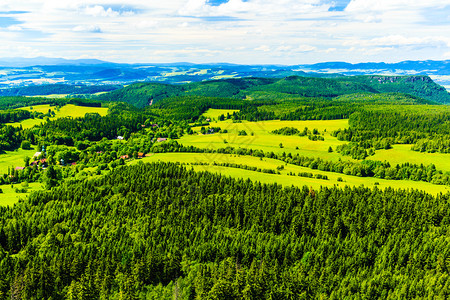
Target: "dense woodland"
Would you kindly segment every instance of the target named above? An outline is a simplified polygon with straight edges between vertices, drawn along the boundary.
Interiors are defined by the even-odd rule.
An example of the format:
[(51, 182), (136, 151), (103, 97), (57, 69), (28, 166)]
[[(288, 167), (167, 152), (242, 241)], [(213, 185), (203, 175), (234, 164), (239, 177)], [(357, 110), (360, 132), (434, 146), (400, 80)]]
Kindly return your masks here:
[[(0, 198), (2, 184), (42, 182), (46, 190), (35, 192), (12, 207), (0, 207), (0, 299), (345, 299), (449, 298), (450, 249), (446, 235), (450, 228), (450, 194), (434, 196), (413, 189), (404, 190), (339, 187), (321, 189), (286, 187), (230, 178), (205, 172), (194, 172), (190, 166), (168, 163), (126, 165), (126, 161), (150, 153), (165, 152), (222, 153), (276, 159), (283, 164), (292, 164), (312, 169), (362, 177), (418, 181), (450, 185), (450, 174), (439, 170), (439, 166), (407, 163), (398, 165), (373, 160), (369, 157), (380, 149), (388, 149), (397, 144), (412, 144), (413, 151), (450, 153), (450, 110), (444, 105), (438, 105), (432, 101), (446, 102), (447, 95), (427, 77), (396, 77), (368, 76), (328, 79), (291, 76), (283, 79), (264, 79), (254, 78), (212, 81), (179, 85), (140, 82), (91, 99), (58, 99), (0, 96), (0, 151), (33, 147), (46, 152), (35, 158), (25, 158), (23, 170), (15, 168), (0, 176)], [(219, 120), (229, 119), (233, 122), (271, 120), (328, 120), (349, 118), (349, 128), (336, 130), (331, 134), (346, 143), (333, 150), (356, 159), (332, 161), (285, 152), (278, 154), (257, 149), (225, 147), (216, 150), (182, 145), (177, 138), (194, 133), (192, 127), (200, 126), (203, 134), (222, 131), (201, 115), (210, 108), (240, 110), (219, 116)], [(109, 115), (87, 114), (82, 118), (65, 118), (46, 120), (45, 115), (14, 108), (40, 104), (63, 105), (109, 106)], [(273, 131), (273, 135), (299, 135), (318, 140), (323, 137), (317, 129), (285, 127)], [(276, 177), (279, 170), (258, 168), (241, 164), (213, 162), (218, 166), (268, 173)], [(4, 125), (30, 118), (41, 118), (46, 122), (29, 129)], [(313, 173), (301, 172), (293, 175), (312, 178)], [(327, 180), (326, 175), (317, 174), (314, 178)]]
[(449, 226), (449, 195), (434, 197), (414, 190), (402, 191), (356, 188), (312, 190), (308, 188), (283, 188), (278, 185), (266, 185), (204, 173), (197, 173), (173, 164), (142, 165), (116, 168), (111, 174), (95, 179), (67, 183), (49, 191), (34, 193), (30, 199), (11, 208), (1, 208), (0, 237), (2, 250), (0, 254), (0, 289), (3, 297), (38, 299), (163, 299), (179, 298), (184, 299), (260, 299), (264, 298), (291, 299), (325, 298), (338, 299), (348, 297), (396, 299), (407, 298), (448, 297), (450, 248), (445, 235)]
[(298, 97), (313, 97), (332, 98), (345, 95), (360, 93), (367, 93), (373, 95), (381, 93), (403, 93), (438, 103), (450, 103), (450, 94), (442, 87), (436, 84), (428, 76), (407, 76), (403, 77), (389, 76), (362, 76), (330, 78), (316, 78), (296, 76), (290, 76), (282, 79), (274, 78), (249, 78), (216, 80), (178, 85), (173, 85), (157, 83), (137, 83), (109, 93), (99, 95), (97, 99), (105, 101), (124, 101), (141, 108), (167, 98), (182, 96), (224, 97), (250, 100), (264, 95), (266, 99), (276, 95), (276, 99)]
[(0, 89), (0, 96), (35, 96), (59, 94), (77, 95), (84, 94), (93, 94), (101, 92), (107, 92), (115, 90), (120, 88), (123, 86), (115, 85), (93, 85), (89, 86), (83, 85), (52, 84), (51, 84), (49, 85), (40, 85), (28, 86), (16, 88)]

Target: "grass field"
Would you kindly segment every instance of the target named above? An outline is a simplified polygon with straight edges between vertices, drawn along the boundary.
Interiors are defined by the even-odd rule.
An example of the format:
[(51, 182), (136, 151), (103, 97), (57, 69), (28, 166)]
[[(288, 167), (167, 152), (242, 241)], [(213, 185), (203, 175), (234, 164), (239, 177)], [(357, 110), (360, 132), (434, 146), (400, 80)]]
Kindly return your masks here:
[(69, 95), (67, 94), (52, 94), (48, 95), (39, 95), (29, 96), (31, 97), (48, 98), (65, 98)]
[(11, 185), (0, 185), (0, 189), (4, 192), (0, 194), (0, 206), (11, 206), (15, 203), (20, 199), (24, 199), (30, 192), (42, 189), (42, 187), (41, 183), (28, 183), (27, 193), (16, 193), (15, 191), (16, 187), (20, 189), (24, 187), (22, 184), (14, 184), (12, 188), (11, 189)]
[(394, 145), (392, 149), (386, 150), (377, 150), (374, 156), (367, 158), (373, 160), (387, 161), (393, 164), (401, 164), (409, 162), (409, 163), (429, 165), (430, 164), (435, 164), (437, 169), (448, 172), (450, 172), (450, 154), (436, 153), (424, 153), (413, 151), (411, 149), (411, 145)]
[(24, 120), (20, 121), (22, 122), (10, 123), (6, 123), (6, 125), (9, 125), (17, 127), (22, 126), (23, 129), (28, 129), (33, 127), (37, 125), (39, 125), (46, 121), (43, 119), (28, 119)]
[[(302, 155), (312, 157), (312, 156), (334, 161), (339, 159), (352, 160), (350, 157), (343, 157), (339, 154), (335, 152), (327, 152), (330, 146), (334, 149), (345, 142), (339, 141), (328, 133), (341, 128), (348, 128), (348, 120), (331, 120), (309, 121), (283, 121), (277, 120), (271, 121), (232, 123), (230, 120), (223, 121), (211, 122), (211, 126), (218, 126), (228, 131), (228, 133), (219, 133), (207, 135), (187, 135), (182, 137), (179, 142), (184, 145), (190, 145), (202, 148), (209, 148), (214, 149), (226, 147), (261, 149), (265, 152), (283, 153), (283, 152)], [(270, 132), (284, 127), (293, 127), (302, 130), (306, 127), (311, 130), (315, 128), (319, 130), (324, 136), (325, 141), (310, 141), (308, 137), (276, 135)], [(209, 116), (214, 116), (216, 112), (209, 111), (204, 115)], [(246, 132), (247, 136), (239, 136), (238, 133), (243, 130)], [(219, 115), (228, 111), (226, 110), (221, 110)], [(198, 126), (194, 131), (201, 131)], [(279, 147), (281, 142), (283, 147)]]
[[(107, 114), (109, 108), (101, 107), (92, 107), (78, 106), (71, 104), (63, 106), (58, 111), (55, 106), (45, 105), (38, 105), (20, 108), (21, 109), (39, 112), (43, 113), (47, 113), (50, 109), (55, 112), (55, 117), (50, 118), (51, 120), (59, 118), (70, 117), (76, 118), (77, 117), (83, 117), (87, 113), (97, 113), (103, 116)], [(6, 125), (18, 126), (22, 125), (24, 129), (30, 128), (43, 122), (46, 120), (40, 119), (28, 119), (20, 122), (14, 123), (9, 123)]]
[(224, 114), (226, 117), (227, 113), (231, 114), (234, 112), (238, 112), (239, 110), (218, 109), (209, 109), (202, 115), (205, 116), (207, 118), (209, 118), (214, 121), (217, 121), (220, 115)]
[(231, 74), (229, 75), (219, 75), (211, 77), (211, 80), (215, 80), (226, 79), (233, 78), (237, 76), (237, 74)]
[[(333, 137), (328, 133), (340, 128), (348, 128), (348, 120), (289, 121), (271, 121), (232, 123), (231, 120), (211, 122), (211, 126), (218, 126), (228, 131), (228, 133), (183, 136), (180, 140), (181, 144), (214, 149), (226, 147), (260, 149), (266, 152), (272, 151), (279, 154), (283, 152), (312, 157), (319, 157), (323, 159), (335, 161), (340, 159), (353, 161), (350, 157), (341, 155), (335, 152), (327, 152), (330, 146), (335, 150), (338, 145), (346, 143)], [(287, 172), (309, 172), (314, 174), (322, 172), (295, 166), (287, 166), (280, 176), (238, 169), (227, 168), (209, 165), (205, 167), (201, 166), (194, 166), (195, 170), (203, 168), (234, 176), (245, 176), (266, 182), (276, 182), (282, 184), (309, 184), (314, 187), (322, 185), (329, 185), (338, 184), (337, 177), (341, 177), (347, 185), (358, 186), (362, 184), (372, 187), (376, 181), (380, 187), (388, 186), (401, 189), (414, 188), (420, 189), (434, 194), (449, 191), (449, 187), (439, 186), (424, 182), (406, 181), (392, 181), (373, 178), (363, 178), (334, 173), (324, 172), (331, 180), (324, 182), (323, 180), (288, 176)], [(377, 150), (375, 155), (368, 158), (372, 160), (387, 161), (393, 165), (409, 162), (416, 164), (435, 164), (437, 169), (446, 172), (450, 172), (450, 154), (421, 153), (410, 150), (411, 145), (394, 145), (393, 149), (387, 150)], [(301, 130), (305, 127), (311, 130), (317, 128), (324, 138), (324, 141), (311, 141), (307, 137), (275, 135), (269, 132), (283, 127), (293, 127)], [(217, 158), (212, 158), (205, 154), (199, 154), (213, 161), (222, 162), (221, 159), (234, 163), (249, 165), (261, 168), (277, 168), (274, 165), (270, 166), (268, 158), (262, 163), (258, 158), (230, 157), (221, 157), (216, 154)], [(196, 162), (191, 159), (203, 161), (199, 156), (187, 156), (178, 154), (173, 156), (158, 154), (162, 161)], [(229, 110), (220, 110), (210, 109), (203, 115), (212, 118), (218, 117), (220, 114), (233, 113)], [(239, 136), (238, 131), (246, 130), (247, 136)], [(201, 128), (192, 128), (197, 132)], [(275, 164), (283, 163), (276, 160)]]
[[(405, 189), (412, 188), (422, 190), (432, 194), (445, 193), (450, 191), (450, 186), (435, 185), (425, 182), (420, 182), (404, 180), (387, 180), (375, 178), (350, 176), (338, 173), (328, 172), (287, 164), (279, 160), (264, 158), (261, 160), (255, 157), (212, 153), (158, 153), (151, 156), (138, 160), (131, 161), (131, 165), (140, 161), (147, 162), (167, 161), (185, 163), (209, 163), (210, 165), (197, 165), (191, 166), (198, 171), (208, 171), (225, 175), (237, 178), (247, 178), (264, 183), (277, 183), (286, 186), (294, 185), (299, 186), (307, 185), (317, 189), (321, 186), (357, 186), (376, 187), (382, 189), (388, 187), (399, 189)], [(284, 166), (284, 169), (280, 171), (281, 175), (264, 173), (242, 169), (211, 165), (213, 162), (222, 163), (233, 163), (268, 169), (275, 169), (279, 166)], [(330, 179), (326, 180), (287, 175), (291, 172), (296, 174), (303, 172), (325, 175)], [(339, 176), (344, 181), (338, 182)], [(378, 181), (378, 185), (374, 184)]]
[(8, 151), (7, 150), (5, 154), (0, 154), (0, 174), (4, 174), (8, 172), (8, 167), (23, 167), (24, 165), (24, 158), (27, 156), (31, 158), (36, 152), (36, 150), (35, 149), (29, 150), (17, 149), (19, 150), (12, 151)]
[[(230, 119), (225, 121), (220, 121), (212, 122), (210, 126), (218, 126), (229, 131), (225, 134), (198, 135), (184, 136), (179, 140), (182, 144), (215, 149), (229, 146), (237, 148), (241, 147), (245, 148), (260, 149), (266, 152), (282, 153), (283, 152), (302, 155), (310, 157), (318, 157), (329, 160), (353, 160), (347, 156), (343, 156), (336, 152), (328, 153), (328, 147), (331, 146), (333, 150), (339, 145), (348, 142), (339, 141), (328, 133), (340, 128), (348, 128), (348, 120), (289, 121), (270, 121), (252, 122), (232, 123)], [(387, 161), (393, 165), (407, 163), (422, 164), (427, 165), (432, 164), (436, 165), (436, 168), (445, 172), (450, 172), (450, 154), (432, 153), (422, 153), (411, 150), (411, 145), (394, 145), (392, 149), (386, 150), (377, 150), (375, 155), (366, 158), (372, 160)], [(326, 141), (311, 141), (306, 137), (276, 135), (269, 133), (275, 129), (278, 129), (283, 127), (294, 127), (300, 130), (307, 126), (310, 130), (316, 128), (322, 133)], [(210, 109), (203, 116), (217, 116), (228, 112), (233, 113), (229, 110), (222, 110)], [(245, 130), (248, 136), (238, 136), (239, 130)], [(283, 149), (278, 145), (283, 143)], [(193, 128), (198, 131), (200, 128)], [(224, 144), (224, 139), (228, 142)]]
[(54, 106), (46, 105), (39, 105), (28, 107), (20, 108), (27, 110), (41, 112), (46, 114), (50, 108), (52, 110), (56, 113), (55, 118), (69, 117), (69, 116), (74, 118), (79, 117), (83, 117), (87, 113), (97, 113), (103, 116), (107, 114), (109, 108), (103, 107), (95, 107), (77, 106), (72, 104), (68, 104), (57, 110)]

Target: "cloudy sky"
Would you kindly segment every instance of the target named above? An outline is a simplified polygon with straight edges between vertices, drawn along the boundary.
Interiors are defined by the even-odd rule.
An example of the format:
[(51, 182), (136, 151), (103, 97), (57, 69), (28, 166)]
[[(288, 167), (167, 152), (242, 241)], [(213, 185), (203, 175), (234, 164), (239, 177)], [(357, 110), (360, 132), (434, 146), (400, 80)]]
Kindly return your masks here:
[(300, 64), (330, 61), (364, 62), (373, 61), (397, 62), (404, 60), (439, 60), (450, 59), (450, 0), (236, 0), (108, 0), (0, 0), (0, 57), (31, 57), (94, 58), (117, 62), (223, 62), (253, 64)]

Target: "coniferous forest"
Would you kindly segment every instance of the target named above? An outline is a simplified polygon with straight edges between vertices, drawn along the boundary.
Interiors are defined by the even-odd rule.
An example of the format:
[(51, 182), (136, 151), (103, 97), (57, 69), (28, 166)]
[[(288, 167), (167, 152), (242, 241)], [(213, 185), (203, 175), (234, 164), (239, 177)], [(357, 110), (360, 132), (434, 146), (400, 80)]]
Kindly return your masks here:
[(415, 190), (382, 190), (363, 188), (325, 188), (317, 190), (263, 184), (194, 171), (176, 164), (161, 163), (119, 167), (103, 178), (67, 182), (52, 190), (35, 193), (28, 200), (10, 208), (2, 208), (0, 223), (1, 252), (0, 257), (0, 295), (25, 299), (160, 299), (176, 297), (186, 299), (253, 299), (380, 298), (387, 299), (448, 297), (450, 257), (447, 233), (450, 227), (449, 195), (432, 196)]

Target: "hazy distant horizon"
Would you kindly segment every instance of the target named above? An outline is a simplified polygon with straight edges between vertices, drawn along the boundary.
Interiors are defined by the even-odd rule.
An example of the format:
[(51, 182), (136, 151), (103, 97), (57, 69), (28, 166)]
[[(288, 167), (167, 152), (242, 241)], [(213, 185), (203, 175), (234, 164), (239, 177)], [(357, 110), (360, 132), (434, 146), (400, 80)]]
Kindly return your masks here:
[(444, 60), (403, 60), (390, 62), (382, 61), (360, 61), (356, 62), (342, 61), (323, 61), (302, 63), (284, 64), (280, 64), (271, 62), (259, 63), (238, 63), (223, 61), (216, 62), (212, 61), (193, 62), (191, 61), (158, 61), (160, 62), (148, 61), (137, 62), (131, 61), (124, 61), (122, 62), (105, 60), (95, 57), (76, 58), (58, 57), (52, 57), (37, 56), (33, 57), (0, 57), (0, 66), (2, 62), (9, 62), (12, 66), (15, 62), (20, 63), (30, 62), (30, 66), (34, 61), (41, 62), (43, 61), (52, 64), (66, 63), (69, 64), (72, 62), (82, 62), (95, 64), (108, 63), (114, 64), (159, 65), (167, 65), (174, 64), (187, 65), (191, 64), (196, 65), (220, 65), (263, 66), (267, 65), (268, 66), (290, 67), (300, 65), (304, 66), (320, 64), (348, 64), (352, 65), (367, 64), (380, 64), (393, 65), (408, 62), (450, 62), (450, 59)]

